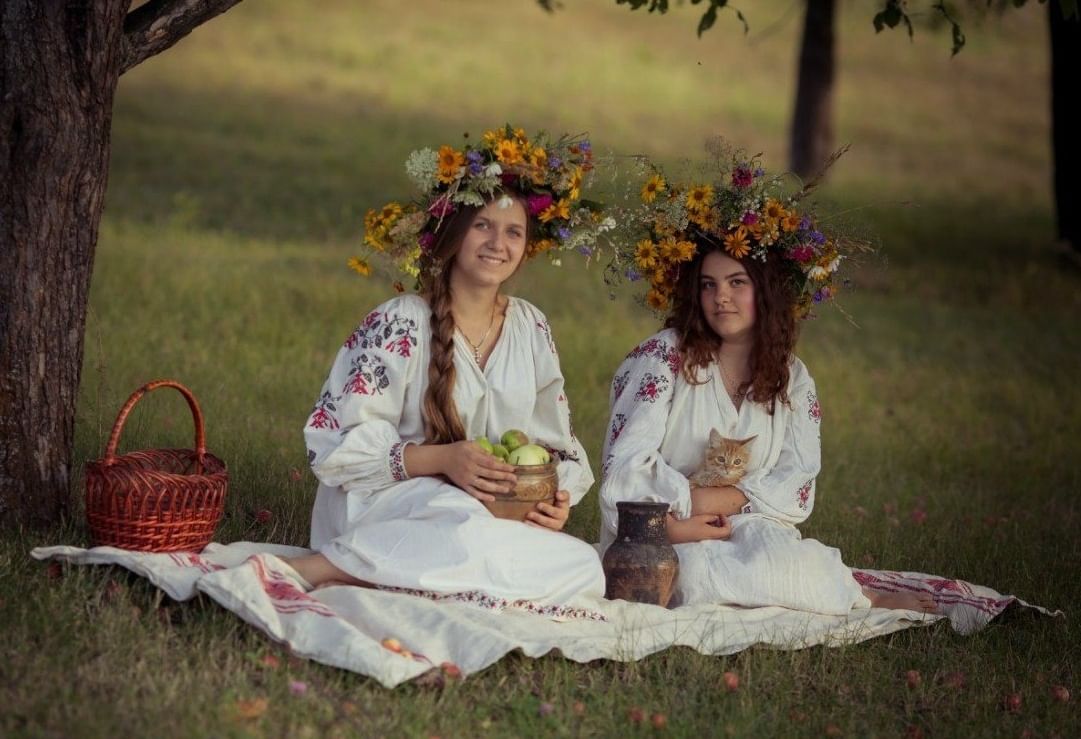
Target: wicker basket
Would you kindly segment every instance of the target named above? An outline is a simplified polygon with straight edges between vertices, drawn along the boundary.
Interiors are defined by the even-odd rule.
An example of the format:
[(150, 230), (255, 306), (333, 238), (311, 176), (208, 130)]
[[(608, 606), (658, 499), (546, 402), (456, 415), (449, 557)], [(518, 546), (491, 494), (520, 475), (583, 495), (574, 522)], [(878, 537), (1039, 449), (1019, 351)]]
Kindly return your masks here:
[[(203, 417), (197, 402), (188, 388), (173, 380), (159, 380), (148, 383), (133, 393), (120, 411), (110, 436), (104, 458), (86, 463), (86, 511), (92, 541), (95, 546), (111, 546), (129, 550), (159, 552), (180, 551), (201, 551), (211, 540), (222, 515), (228, 475), (224, 462), (206, 451)], [(146, 393), (162, 387), (173, 387), (184, 395), (192, 412), (195, 428), (195, 449), (148, 449), (117, 456), (116, 451), (123, 425), (134, 406)]]

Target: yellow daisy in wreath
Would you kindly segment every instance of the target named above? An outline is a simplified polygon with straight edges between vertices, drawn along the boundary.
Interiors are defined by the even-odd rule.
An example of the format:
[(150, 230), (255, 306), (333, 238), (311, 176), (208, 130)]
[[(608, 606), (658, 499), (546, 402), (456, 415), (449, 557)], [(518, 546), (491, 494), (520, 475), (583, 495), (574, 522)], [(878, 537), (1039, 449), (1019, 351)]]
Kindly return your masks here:
[(569, 199), (572, 201), (579, 199), (583, 176), (582, 167), (576, 167), (571, 175), (569, 183)]
[(687, 210), (693, 213), (697, 213), (709, 208), (713, 201), (714, 191), (712, 185), (701, 185), (690, 188), (686, 196), (686, 204)]
[(366, 214), (364, 222), (365, 229), (370, 231), (376, 228), (379, 215), (375, 209), (369, 209)]
[(653, 289), (647, 292), (646, 300), (647, 304), (652, 308), (656, 310), (666, 310), (669, 304), (668, 296), (662, 292), (655, 289)]
[(646, 203), (652, 203), (660, 192), (664, 191), (666, 187), (666, 183), (663, 177), (659, 174), (654, 174), (644, 185), (641, 191), (641, 198)]
[(788, 213), (786, 217), (782, 221), (781, 225), (784, 232), (789, 233), (798, 230), (802, 219), (800, 215), (796, 212), (793, 211)]
[(545, 223), (556, 218), (566, 220), (570, 218), (569, 209), (569, 202), (566, 198), (562, 198), (557, 202), (552, 204), (542, 211), (538, 217), (541, 222)]
[(464, 155), (449, 145), (440, 146), (438, 153), (438, 178), (440, 182), (447, 184), (454, 182), (458, 177), (462, 170), (465, 160)]
[(357, 273), (362, 276), (369, 276), (371, 273), (371, 266), (365, 261), (356, 257), (351, 257), (347, 263), (348, 267)]
[(717, 210), (713, 208), (708, 208), (694, 216), (695, 222), (703, 230), (707, 232), (717, 232), (720, 222)]
[(637, 242), (635, 253), (635, 262), (638, 267), (643, 270), (649, 270), (654, 268), (657, 263), (657, 247), (651, 240), (647, 239)]
[(546, 150), (542, 147), (538, 146), (532, 150), (528, 158), (528, 162), (532, 168), (531, 178), (535, 184), (543, 184), (547, 173), (548, 158)]
[(520, 162), (522, 158), (520, 146), (516, 141), (509, 139), (503, 139), (497, 142), (493, 150), (498, 160), (502, 163), (508, 165), (512, 165)]
[(656, 289), (665, 289), (669, 280), (669, 276), (666, 267), (662, 264), (658, 263), (651, 276), (650, 281), (652, 286)]
[(658, 248), (661, 259), (668, 262), (673, 262), (677, 261), (678, 252), (677, 245), (677, 239), (673, 236), (667, 236), (659, 243)]
[(381, 210), (378, 217), (381, 223), (379, 225), (383, 228), (388, 228), (403, 212), (402, 206), (395, 202), (392, 202), (385, 205)]
[(764, 211), (766, 218), (774, 221), (778, 221), (784, 218), (788, 215), (788, 211), (783, 207), (781, 203), (774, 199), (769, 199), (766, 204)]
[(696, 251), (696, 247), (693, 242), (686, 240), (681, 240), (675, 243), (674, 252), (674, 260), (680, 262), (690, 261), (695, 255)]
[(736, 229), (724, 237), (724, 248), (734, 259), (741, 259), (749, 253), (750, 245), (747, 239), (748, 235), (746, 227), (741, 226)]

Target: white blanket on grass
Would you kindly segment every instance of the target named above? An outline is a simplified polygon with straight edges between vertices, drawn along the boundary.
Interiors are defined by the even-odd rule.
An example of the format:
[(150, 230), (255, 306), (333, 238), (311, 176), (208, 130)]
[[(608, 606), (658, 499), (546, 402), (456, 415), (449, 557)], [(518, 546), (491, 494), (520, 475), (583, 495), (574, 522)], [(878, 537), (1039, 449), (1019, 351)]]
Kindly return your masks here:
[[(506, 604), (473, 603), (349, 586), (326, 587), (306, 594), (297, 584), (293, 571), (277, 557), (310, 553), (304, 549), (273, 544), (240, 542), (228, 545), (210, 544), (200, 555), (139, 553), (108, 547), (88, 549), (66, 546), (36, 548), (30, 553), (38, 560), (54, 559), (75, 564), (116, 564), (148, 579), (175, 600), (183, 601), (204, 593), (296, 654), (326, 664), (371, 676), (390, 688), (448, 662), (455, 664), (465, 676), (480, 671), (516, 648), (534, 658), (556, 649), (572, 661), (585, 662), (596, 659), (632, 661), (674, 645), (688, 646), (704, 654), (732, 654), (759, 643), (785, 649), (853, 643), (948, 617), (954, 629), (964, 635), (980, 629), (1013, 604), (1050, 616), (1062, 615), (977, 585), (916, 573), (854, 569), (857, 580), (880, 589), (927, 591), (933, 595), (943, 615), (880, 609), (860, 609), (841, 618), (774, 607), (745, 608), (703, 605), (666, 609), (646, 604), (601, 600), (577, 618), (557, 620)], [(412, 656), (404, 656), (381, 646), (384, 639), (395, 638)]]

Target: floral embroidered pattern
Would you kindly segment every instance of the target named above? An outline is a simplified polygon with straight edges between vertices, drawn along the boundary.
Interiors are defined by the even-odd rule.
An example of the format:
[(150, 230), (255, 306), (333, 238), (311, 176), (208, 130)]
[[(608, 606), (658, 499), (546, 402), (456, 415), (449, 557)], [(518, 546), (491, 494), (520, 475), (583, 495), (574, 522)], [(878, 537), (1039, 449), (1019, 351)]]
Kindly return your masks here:
[(627, 422), (627, 416), (624, 414), (618, 413), (613, 416), (610, 437), (610, 443), (614, 443), (620, 436)]
[(669, 378), (665, 376), (655, 376), (651, 373), (646, 373), (643, 377), (635, 396), (635, 401), (647, 401), (651, 403), (655, 402), (658, 397), (666, 391), (669, 385)]
[(612, 462), (614, 461), (614, 454), (609, 453), (605, 458), (602, 464), (601, 469), (601, 474), (602, 480), (608, 476)]
[(264, 591), (268, 597), (273, 608), (280, 613), (288, 615), (307, 612), (326, 617), (335, 617), (333, 611), (301, 590), (294, 581), (282, 573), (276, 572), (268, 569), (262, 559), (257, 555), (248, 559), (253, 566)]
[(947, 580), (930, 576), (908, 575), (891, 571), (876, 571), (852, 569), (853, 578), (861, 585), (877, 591), (888, 592), (925, 592), (930, 594), (941, 612), (946, 613), (956, 608), (967, 608), (983, 612), (994, 618), (1016, 599), (1011, 596), (995, 598), (976, 595), (968, 583), (960, 580)]
[(797, 492), (798, 505), (801, 510), (808, 510), (809, 499), (810, 499), (813, 481), (808, 481), (801, 486)]
[(390, 384), (385, 365), (376, 355), (364, 352), (353, 358), (346, 383), (342, 390), (343, 394), (352, 393), (350, 394), (372, 395), (381, 394)]
[(816, 395), (813, 391), (808, 391), (807, 395), (808, 411), (809, 418), (816, 423), (820, 423), (821, 415), (821, 410), (819, 402)]
[(613, 396), (614, 400), (619, 400), (628, 383), (631, 373), (629, 370), (616, 376), (613, 382)]
[(579, 462), (580, 459), (576, 451), (572, 450), (570, 451), (554, 448), (547, 448), (551, 455), (560, 461), (568, 461)]
[(642, 343), (627, 355), (627, 359), (635, 359), (643, 357), (651, 357), (666, 364), (669, 370), (674, 374), (678, 373), (682, 365), (682, 359), (678, 350), (660, 338), (654, 337)]
[(169, 553), (170, 558), (178, 567), (195, 567), (204, 573), (208, 573), (226, 568), (222, 565), (207, 562), (199, 554), (184, 552)]
[(398, 482), (410, 479), (404, 465), (404, 459), (403, 454), (405, 446), (405, 442), (399, 442), (394, 444), (390, 448), (389, 455), (391, 472), (393, 479)]
[(345, 345), (350, 350), (358, 349), (367, 350), (373, 348), (381, 348), (408, 359), (417, 345), (416, 333), (417, 322), (404, 316), (393, 316), (388, 312), (372, 311), (346, 340)]
[(508, 609), (518, 609), (550, 618), (579, 619), (608, 622), (608, 618), (601, 612), (583, 608), (575, 608), (559, 605), (542, 605), (529, 600), (521, 599), (512, 601), (504, 598), (498, 598), (477, 590), (446, 594), (417, 589), (378, 585), (377, 588), (384, 591), (399, 593), (423, 598), (437, 602), (456, 602), (496, 611)]
[(547, 344), (552, 354), (558, 356), (558, 353), (555, 345), (550, 326), (547, 320), (545, 319), (536, 322), (536, 326), (543, 334)]
[(312, 428), (323, 429), (338, 429), (339, 423), (334, 414), (336, 411), (336, 407), (334, 403), (336, 399), (332, 397), (329, 391), (325, 391), (317, 402), (310, 416), (308, 426)]

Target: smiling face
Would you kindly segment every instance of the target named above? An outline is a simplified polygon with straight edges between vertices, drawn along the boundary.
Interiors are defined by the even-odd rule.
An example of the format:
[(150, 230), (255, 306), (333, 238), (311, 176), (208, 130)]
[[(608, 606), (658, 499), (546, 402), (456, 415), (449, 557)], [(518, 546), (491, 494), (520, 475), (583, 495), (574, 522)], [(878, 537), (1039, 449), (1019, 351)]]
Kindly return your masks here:
[(755, 320), (755, 288), (748, 274), (741, 263), (720, 252), (711, 252), (703, 259), (700, 280), (700, 305), (706, 322), (716, 335), (728, 342), (748, 341), (752, 339)]
[(516, 270), (524, 257), (527, 241), (527, 216), (525, 208), (519, 200), (506, 197), (498, 197), (482, 208), (475, 214), (466, 231), (454, 261), (456, 278), (469, 285), (479, 287), (497, 287), (507, 280)]

